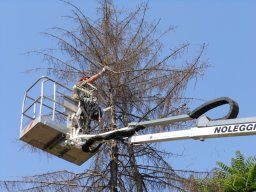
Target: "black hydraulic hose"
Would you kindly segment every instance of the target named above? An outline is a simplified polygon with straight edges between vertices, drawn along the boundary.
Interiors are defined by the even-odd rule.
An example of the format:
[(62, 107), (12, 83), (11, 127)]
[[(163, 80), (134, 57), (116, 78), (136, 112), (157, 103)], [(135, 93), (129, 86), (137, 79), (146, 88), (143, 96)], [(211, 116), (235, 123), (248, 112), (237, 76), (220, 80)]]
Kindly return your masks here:
[[(198, 107), (188, 114), (192, 119), (196, 119), (207, 112), (215, 108), (225, 104), (229, 104), (230, 108), (228, 114), (223, 117), (215, 119), (211, 119), (211, 120), (215, 120), (228, 119), (236, 118), (239, 112), (239, 107), (237, 103), (233, 100), (227, 97), (219, 97), (221, 98), (214, 99), (205, 103)], [(100, 148), (101, 144), (100, 144), (92, 150), (91, 147), (96, 141), (101, 141), (115, 139), (132, 136), (136, 132), (141, 130), (145, 128), (145, 126), (141, 125), (137, 125), (139, 126), (129, 127), (126, 129), (118, 130), (111, 132), (107, 134), (101, 134), (93, 137), (89, 139), (83, 144), (82, 149), (85, 152), (95, 152)]]
[(194, 119), (196, 119), (208, 111), (209, 111), (217, 107), (225, 104), (229, 104), (229, 110), (228, 114), (223, 117), (215, 119), (210, 119), (213, 120), (230, 119), (236, 118), (239, 112), (239, 107), (237, 103), (233, 100), (227, 97), (219, 97), (221, 98), (214, 99), (207, 102), (198, 107), (191, 112), (189, 114), (190, 117)]
[(139, 131), (145, 128), (144, 126), (140, 125), (139, 126), (129, 127), (127, 129), (123, 130), (117, 130), (108, 134), (102, 135), (98, 135), (93, 137), (89, 139), (83, 144), (82, 149), (85, 152), (94, 152), (99, 149), (99, 148), (101, 144), (100, 144), (94, 149), (90, 149), (91, 146), (97, 141), (101, 141), (115, 139), (126, 137), (130, 137), (130, 136), (134, 135), (134, 133)]

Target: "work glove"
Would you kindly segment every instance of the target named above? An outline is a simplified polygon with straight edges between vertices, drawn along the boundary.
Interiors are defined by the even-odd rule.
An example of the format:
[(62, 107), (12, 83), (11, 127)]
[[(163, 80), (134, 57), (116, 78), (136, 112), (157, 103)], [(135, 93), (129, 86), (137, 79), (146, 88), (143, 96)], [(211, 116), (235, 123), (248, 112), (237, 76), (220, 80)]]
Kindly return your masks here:
[(108, 68), (110, 67), (106, 66), (104, 67), (103, 67), (102, 71), (105, 72), (110, 69)]
[(104, 67), (103, 68), (99, 73), (97, 74), (102, 75), (110, 68), (106, 66)]

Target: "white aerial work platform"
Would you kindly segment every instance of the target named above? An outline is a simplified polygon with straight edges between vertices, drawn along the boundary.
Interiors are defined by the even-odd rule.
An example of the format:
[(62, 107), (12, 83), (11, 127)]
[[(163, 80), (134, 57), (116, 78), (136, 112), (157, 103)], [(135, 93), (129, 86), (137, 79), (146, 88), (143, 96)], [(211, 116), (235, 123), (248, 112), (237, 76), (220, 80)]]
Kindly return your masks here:
[[(47, 77), (40, 77), (25, 93), (22, 108), (22, 113), (20, 129), (20, 139), (25, 142), (35, 147), (73, 163), (80, 165), (82, 164), (98, 152), (98, 148), (93, 148), (96, 150), (91, 150), (91, 147), (96, 144), (100, 145), (108, 140), (124, 138), (123, 139), (132, 144), (138, 144), (167, 141), (189, 139), (204, 140), (210, 138), (215, 138), (237, 136), (256, 135), (256, 117), (246, 118), (236, 118), (239, 110), (237, 103), (227, 97), (223, 97), (207, 102), (188, 114), (181, 115), (147, 121), (135, 122), (128, 123), (128, 127), (120, 128), (115, 130), (94, 135), (90, 134), (84, 134), (78, 131), (73, 125), (70, 118), (78, 111), (78, 101), (72, 98), (73, 90), (68, 88), (53, 80)], [(196, 126), (189, 129), (159, 133), (140, 135), (135, 134), (146, 128), (158, 125), (166, 125), (178, 122), (193, 120), (197, 120)], [(229, 113), (223, 118), (212, 120), (202, 114), (210, 110), (224, 104), (228, 104), (230, 107)]]
[(79, 148), (74, 146), (70, 146), (65, 142), (67, 138), (71, 131), (69, 127), (68, 116), (72, 112), (77, 110), (77, 102), (69, 96), (73, 95), (72, 94), (73, 90), (66, 87), (47, 77), (41, 77), (25, 92), (22, 109), (22, 113), (20, 131), (20, 139), (25, 142), (35, 147), (43, 150), (49, 153), (64, 159), (75, 164), (81, 165), (96, 153), (89, 152), (85, 153)]

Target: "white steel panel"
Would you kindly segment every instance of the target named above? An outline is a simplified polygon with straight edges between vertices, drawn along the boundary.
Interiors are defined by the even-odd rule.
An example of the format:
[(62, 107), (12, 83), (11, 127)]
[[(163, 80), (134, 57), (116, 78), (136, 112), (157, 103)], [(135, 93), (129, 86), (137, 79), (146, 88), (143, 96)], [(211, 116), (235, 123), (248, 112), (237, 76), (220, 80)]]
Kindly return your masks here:
[(168, 141), (177, 140), (192, 139), (196, 139), (203, 140), (209, 138), (217, 138), (224, 137), (239, 136), (252, 135), (256, 135), (256, 122), (251, 122), (247, 123), (241, 123), (225, 125), (218, 125), (210, 127), (200, 127), (202, 128), (195, 127), (185, 130), (168, 132), (151, 134), (135, 136), (130, 137), (130, 142), (139, 144), (140, 143), (148, 143), (157, 142)]
[(21, 130), (20, 139), (21, 140), (33, 146), (58, 157), (68, 161), (75, 164), (80, 165), (82, 164), (94, 155), (96, 153), (83, 152), (81, 149), (74, 146), (73, 147), (69, 147), (65, 145), (64, 144), (67, 128), (63, 127), (56, 122), (53, 121), (49, 119), (43, 117), (41, 118), (37, 118), (33, 121), (25, 128)]

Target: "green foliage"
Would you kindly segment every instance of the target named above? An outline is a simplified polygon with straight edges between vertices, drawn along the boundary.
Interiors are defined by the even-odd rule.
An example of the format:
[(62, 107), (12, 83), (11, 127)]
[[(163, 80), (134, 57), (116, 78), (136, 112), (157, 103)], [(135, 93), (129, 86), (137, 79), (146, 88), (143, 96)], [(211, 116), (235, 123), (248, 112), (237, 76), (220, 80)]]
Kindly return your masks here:
[(256, 192), (256, 156), (247, 158), (247, 160), (244, 156), (240, 151), (236, 151), (235, 157), (231, 159), (231, 162), (230, 166), (225, 164), (221, 162), (217, 162), (218, 168), (215, 168), (213, 177), (209, 179), (197, 180), (193, 181), (193, 189), (190, 191), (203, 192)]
[(244, 156), (240, 151), (236, 151), (236, 157), (231, 159), (231, 166), (225, 165), (225, 164), (221, 162), (217, 162), (217, 164), (220, 168), (215, 169), (216, 173), (215, 178), (218, 178), (223, 185), (223, 188), (225, 192), (249, 192), (256, 191), (256, 157), (250, 157), (246, 160)]

